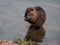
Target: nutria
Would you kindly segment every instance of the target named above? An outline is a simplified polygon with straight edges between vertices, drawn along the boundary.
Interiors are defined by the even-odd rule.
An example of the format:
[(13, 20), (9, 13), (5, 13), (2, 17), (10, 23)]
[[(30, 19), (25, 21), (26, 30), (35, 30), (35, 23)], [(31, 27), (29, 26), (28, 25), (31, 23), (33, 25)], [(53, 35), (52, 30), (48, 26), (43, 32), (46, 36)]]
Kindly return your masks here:
[(24, 20), (31, 24), (29, 28), (25, 37), (25, 40), (30, 41), (28, 40), (32, 40), (34, 42), (42, 42), (44, 38), (45, 34), (45, 30), (43, 26), (44, 22), (45, 24), (46, 19), (46, 15), (44, 9), (39, 6), (34, 6), (36, 7), (29, 7), (26, 9), (25, 16), (24, 15), (25, 19)]

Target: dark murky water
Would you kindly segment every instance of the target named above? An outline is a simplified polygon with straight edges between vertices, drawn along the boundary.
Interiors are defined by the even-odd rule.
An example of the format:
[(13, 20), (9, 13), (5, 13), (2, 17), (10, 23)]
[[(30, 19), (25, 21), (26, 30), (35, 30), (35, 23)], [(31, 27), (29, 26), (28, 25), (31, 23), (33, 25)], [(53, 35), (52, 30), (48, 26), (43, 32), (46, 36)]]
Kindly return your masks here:
[(46, 12), (47, 19), (45, 25), (44, 26), (46, 31), (46, 35), (43, 43), (41, 44), (44, 45), (59, 45), (60, 43), (60, 0), (43, 0), (45, 1), (41, 0), (32, 0), (34, 1), (30, 0), (0, 0), (0, 40), (12, 40), (16, 38), (19, 38), (23, 39), (25, 37), (27, 29), (28, 29), (29, 25), (28, 23), (24, 21), (24, 19), (23, 15), (25, 11), (26, 8), (32, 6), (41, 6)]

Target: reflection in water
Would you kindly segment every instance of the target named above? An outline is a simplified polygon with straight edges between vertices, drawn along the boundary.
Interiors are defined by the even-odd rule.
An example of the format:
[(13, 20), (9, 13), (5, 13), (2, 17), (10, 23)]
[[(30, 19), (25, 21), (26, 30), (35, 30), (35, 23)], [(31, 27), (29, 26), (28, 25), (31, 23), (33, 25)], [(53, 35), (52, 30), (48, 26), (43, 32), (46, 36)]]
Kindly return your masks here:
[(27, 8), (25, 14), (25, 21), (29, 22), (31, 25), (28, 30), (27, 34), (26, 34), (25, 38), (28, 42), (30, 40), (36, 43), (44, 42), (43, 41), (45, 35), (45, 31), (43, 27), (43, 23), (44, 24), (46, 20), (46, 16), (45, 12), (41, 7), (37, 6), (35, 7), (32, 8), (32, 7)]

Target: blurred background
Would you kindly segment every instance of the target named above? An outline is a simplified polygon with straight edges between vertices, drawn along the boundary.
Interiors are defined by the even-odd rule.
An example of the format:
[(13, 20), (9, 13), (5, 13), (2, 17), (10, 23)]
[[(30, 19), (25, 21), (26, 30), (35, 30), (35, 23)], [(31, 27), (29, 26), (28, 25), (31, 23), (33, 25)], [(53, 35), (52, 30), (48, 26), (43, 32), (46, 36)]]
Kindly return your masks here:
[(0, 40), (13, 40), (17, 38), (18, 39), (19, 38), (23, 39), (25, 36), (29, 26), (29, 23), (25, 22), (24, 19), (24, 15), (22, 14), (24, 14), (27, 7), (34, 6), (40, 6), (44, 9), (46, 13), (46, 17), (47, 19), (45, 24), (44, 25), (44, 29), (45, 27), (46, 33), (45, 38), (43, 43), (40, 44), (43, 45), (60, 45), (60, 0), (0, 0)]

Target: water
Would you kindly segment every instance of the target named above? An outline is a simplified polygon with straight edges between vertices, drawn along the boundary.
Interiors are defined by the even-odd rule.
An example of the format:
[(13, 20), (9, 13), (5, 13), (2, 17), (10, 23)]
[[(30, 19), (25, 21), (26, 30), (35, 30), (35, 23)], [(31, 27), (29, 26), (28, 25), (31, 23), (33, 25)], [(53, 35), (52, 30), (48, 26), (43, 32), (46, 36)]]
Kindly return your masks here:
[(41, 44), (44, 45), (59, 45), (60, 43), (60, 0), (32, 0), (34, 1), (30, 0), (0, 0), (0, 40), (14, 40), (15, 38), (19, 38), (23, 39), (25, 37), (27, 29), (28, 29), (29, 25), (28, 23), (24, 21), (24, 19), (23, 15), (25, 11), (26, 8), (32, 6), (40, 6), (46, 11), (46, 15), (47, 19), (45, 25), (44, 26), (46, 31), (46, 35), (43, 43)]

